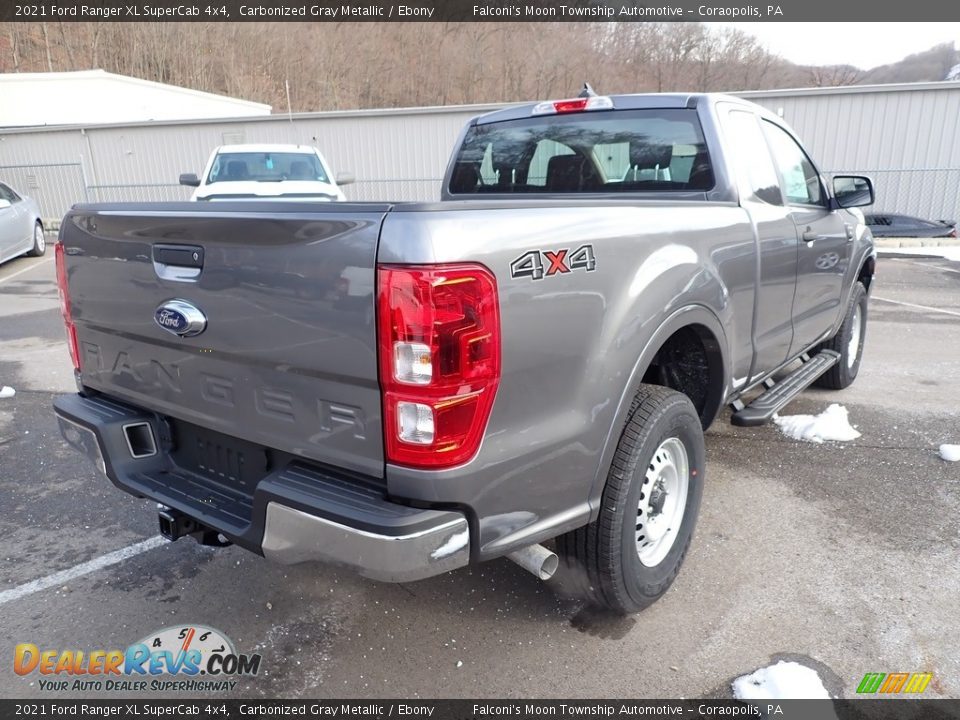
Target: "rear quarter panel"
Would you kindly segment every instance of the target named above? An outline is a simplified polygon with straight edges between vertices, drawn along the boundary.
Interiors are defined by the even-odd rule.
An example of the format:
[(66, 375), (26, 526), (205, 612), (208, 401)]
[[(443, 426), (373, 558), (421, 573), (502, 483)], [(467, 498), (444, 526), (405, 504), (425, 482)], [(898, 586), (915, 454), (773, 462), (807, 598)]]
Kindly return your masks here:
[[(402, 207), (386, 216), (378, 254), (379, 263), (480, 262), (497, 277), (502, 325), (502, 378), (483, 443), (475, 459), (455, 469), (426, 472), (387, 465), (387, 482), (392, 495), (424, 501), (463, 504), (475, 510), (479, 543), (474, 550), (483, 560), (586, 523), (595, 512), (611, 457), (633, 392), (649, 359), (669, 333), (663, 329), (697, 321), (711, 328), (729, 358), (731, 343), (750, 343), (755, 272), (754, 238), (744, 211), (732, 203), (691, 202), (668, 206), (663, 203), (512, 203), (505, 205), (478, 202)], [(585, 244), (592, 245), (596, 259), (595, 271), (575, 270), (538, 280), (511, 277), (511, 262), (530, 250), (572, 250)]]

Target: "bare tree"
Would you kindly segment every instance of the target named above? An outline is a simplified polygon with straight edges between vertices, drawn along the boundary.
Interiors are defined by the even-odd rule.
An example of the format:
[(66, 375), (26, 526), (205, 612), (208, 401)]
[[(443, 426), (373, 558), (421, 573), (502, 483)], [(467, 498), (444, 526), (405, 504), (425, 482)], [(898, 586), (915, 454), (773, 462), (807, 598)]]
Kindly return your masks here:
[(12, 66), (15, 72), (20, 72), (20, 40), (19, 25), (16, 23), (8, 23), (7, 32), (8, 30), (9, 48), (10, 55), (12, 62)]
[(0, 29), (0, 70), (27, 72), (102, 68), (111, 72), (269, 103), (280, 112), (287, 108), (286, 83), (293, 111), (510, 101), (570, 96), (587, 80), (603, 93), (658, 91), (731, 91), (790, 86), (849, 84), (904, 76), (910, 80), (941, 79), (959, 59), (951, 43), (864, 74), (849, 65), (807, 69), (788, 62), (765, 49), (752, 35), (699, 23), (350, 23), (150, 23), (57, 23), (52, 34), (47, 23), (9, 24)]
[(47, 28), (47, 23), (42, 21), (41, 25), (43, 37), (45, 53), (46, 57), (47, 69), (48, 72), (53, 72), (53, 65), (51, 53), (50, 44)]
[(809, 68), (810, 84), (817, 87), (830, 87), (854, 85), (858, 83), (862, 75), (862, 71), (852, 66), (846, 65), (834, 65), (830, 66), (814, 66)]

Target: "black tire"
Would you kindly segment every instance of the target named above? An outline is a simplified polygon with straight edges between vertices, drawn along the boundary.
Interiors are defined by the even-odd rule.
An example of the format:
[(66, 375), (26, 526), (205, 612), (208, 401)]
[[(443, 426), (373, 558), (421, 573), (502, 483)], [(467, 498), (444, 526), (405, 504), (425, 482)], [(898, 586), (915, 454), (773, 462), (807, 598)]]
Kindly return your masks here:
[(32, 249), (26, 253), (31, 257), (39, 257), (45, 255), (46, 243), (43, 234), (44, 230), (42, 224), (38, 221), (34, 227), (34, 243)]
[[(818, 346), (817, 351), (824, 349), (834, 350), (840, 354), (840, 359), (834, 366), (815, 381), (815, 386), (835, 390), (844, 389), (853, 383), (857, 376), (862, 358), (868, 315), (868, 297), (866, 289), (861, 282), (857, 282), (853, 289), (851, 300), (842, 324), (834, 337)], [(860, 312), (859, 337), (854, 356), (851, 363), (851, 339), (855, 324), (855, 315), (858, 308)]]
[[(637, 612), (652, 604), (665, 593), (677, 575), (687, 552), (698, 515), (704, 479), (705, 451), (701, 422), (693, 403), (684, 395), (662, 386), (642, 385), (634, 399), (611, 466), (603, 493), (599, 515), (596, 521), (557, 538), (557, 550), (562, 562), (560, 585), (597, 605), (622, 614)], [(669, 439), (679, 440), (685, 452), (689, 470), (686, 499), (679, 528), (665, 556), (652, 566), (641, 563), (638, 537), (644, 518), (637, 507), (650, 488), (648, 468), (653, 472), (654, 454)], [(666, 507), (661, 499), (660, 508)]]

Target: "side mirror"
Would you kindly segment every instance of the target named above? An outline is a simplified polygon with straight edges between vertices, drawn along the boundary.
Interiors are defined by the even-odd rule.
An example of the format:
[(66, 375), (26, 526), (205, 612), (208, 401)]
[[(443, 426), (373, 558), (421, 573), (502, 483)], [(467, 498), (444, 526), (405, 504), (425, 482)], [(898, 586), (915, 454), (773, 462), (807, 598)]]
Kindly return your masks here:
[(0, 210), (3, 210), (11, 207), (12, 205), (10, 201), (6, 199), (0, 199)]
[(860, 207), (872, 205), (875, 200), (874, 188), (871, 179), (865, 176), (843, 175), (833, 176), (833, 198), (836, 208), (843, 208)]
[(187, 173), (179, 175), (179, 184), (182, 185), (192, 187), (199, 187), (201, 183), (197, 175), (193, 173)]
[(356, 179), (354, 174), (350, 172), (341, 172), (336, 175), (335, 181), (338, 186), (342, 186), (347, 185), (354, 183)]

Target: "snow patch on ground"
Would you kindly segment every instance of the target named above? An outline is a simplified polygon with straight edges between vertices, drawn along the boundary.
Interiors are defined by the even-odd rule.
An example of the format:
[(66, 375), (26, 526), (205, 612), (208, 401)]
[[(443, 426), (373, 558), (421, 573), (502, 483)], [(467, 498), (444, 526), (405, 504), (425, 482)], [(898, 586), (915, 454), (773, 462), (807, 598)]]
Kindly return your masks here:
[(960, 245), (951, 245), (953, 246), (925, 247), (878, 248), (877, 249), (879, 254), (911, 255), (930, 256), (935, 256), (942, 257), (948, 260), (960, 262)]
[(12, 398), (15, 394), (15, 389), (9, 386), (3, 386), (0, 390), (0, 399)]
[(460, 533), (456, 533), (447, 540), (445, 544), (435, 550), (431, 555), (431, 559), (440, 559), (448, 556), (456, 552), (466, 546), (469, 540), (469, 531), (467, 530)]
[(812, 669), (795, 662), (780, 661), (775, 665), (757, 670), (753, 673), (736, 678), (732, 684), (734, 697), (741, 700), (810, 699), (831, 699), (818, 674)]
[(942, 444), (939, 448), (940, 457), (944, 460), (951, 462), (955, 462), (960, 461), (960, 445), (950, 444)]
[(774, 416), (773, 420), (784, 434), (796, 440), (820, 443), (826, 440), (837, 441), (851, 441), (862, 435), (849, 424), (847, 408), (835, 403), (829, 406), (825, 411), (816, 416), (810, 415)]

